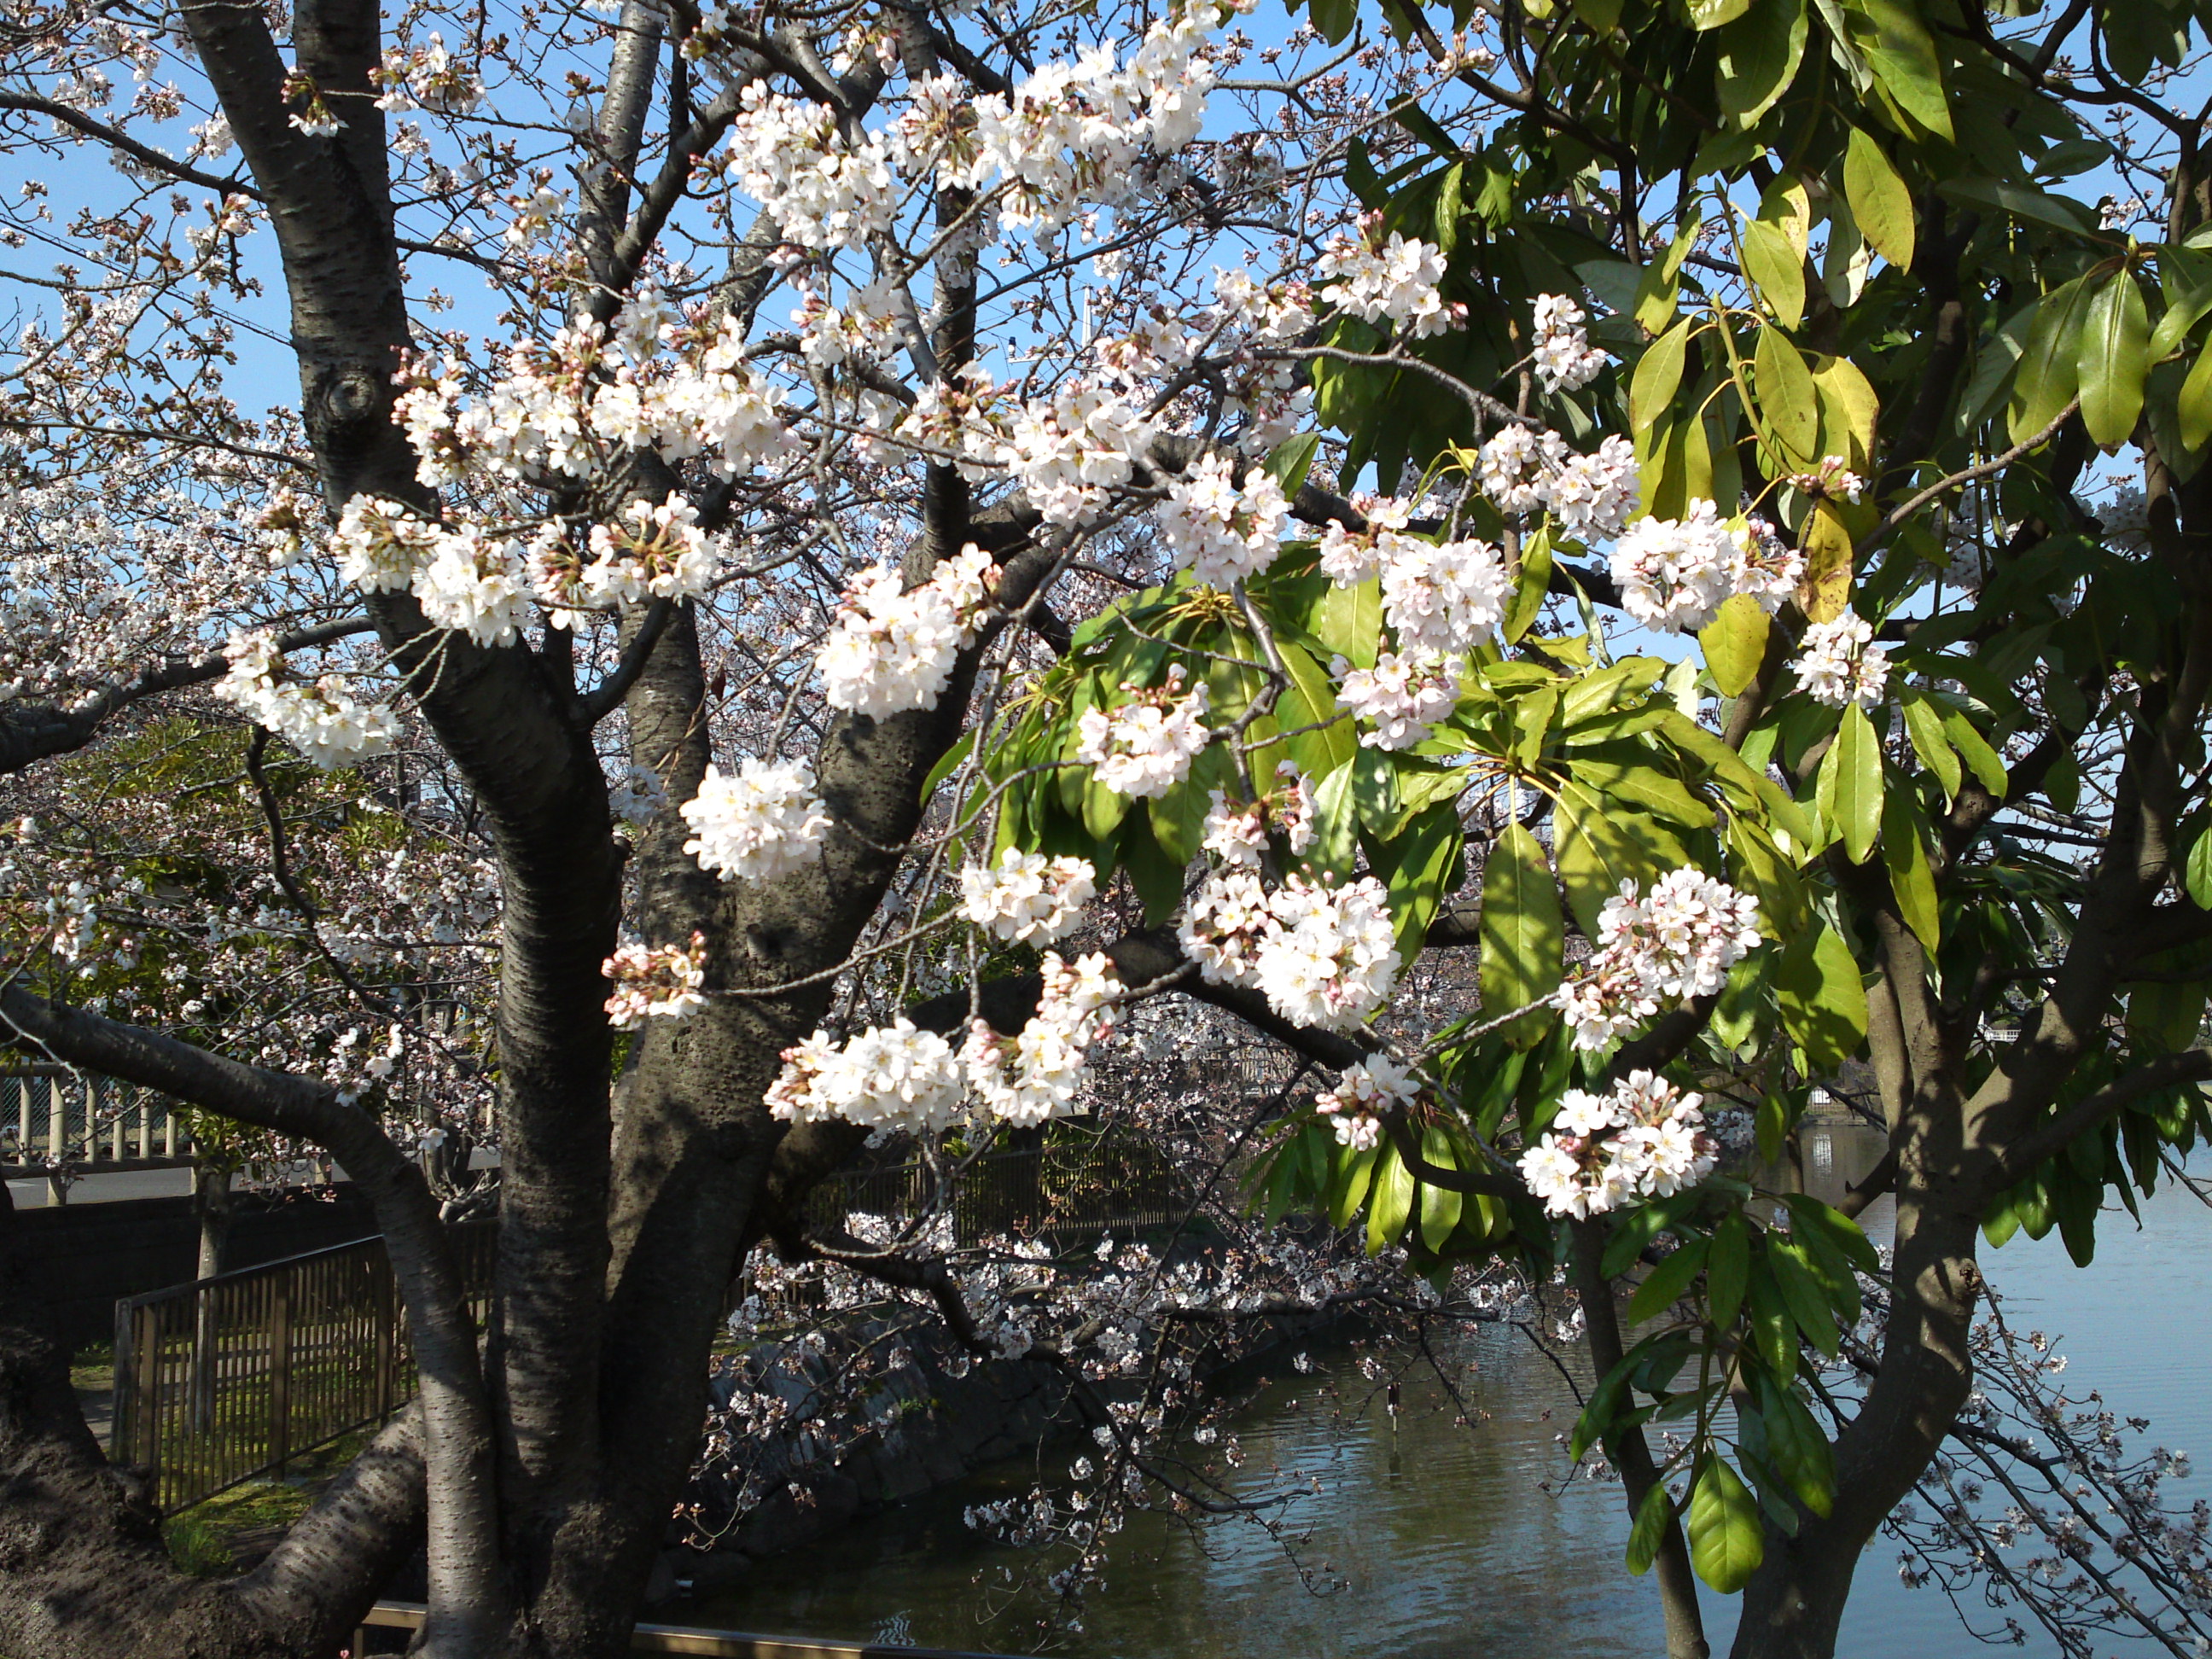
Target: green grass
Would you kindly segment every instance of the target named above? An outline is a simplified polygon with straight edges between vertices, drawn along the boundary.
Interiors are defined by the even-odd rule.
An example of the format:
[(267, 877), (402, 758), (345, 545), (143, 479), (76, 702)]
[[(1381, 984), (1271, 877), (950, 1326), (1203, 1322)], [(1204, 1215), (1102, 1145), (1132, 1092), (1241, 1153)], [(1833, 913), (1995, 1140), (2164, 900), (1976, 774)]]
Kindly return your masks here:
[(351, 1433), (292, 1461), (285, 1479), (252, 1480), (232, 1488), (178, 1514), (164, 1523), (164, 1537), (173, 1559), (181, 1571), (200, 1577), (225, 1577), (238, 1569), (237, 1544), (243, 1535), (287, 1528), (310, 1508), (317, 1494), (368, 1443), (370, 1431)]
[(71, 1358), (70, 1376), (72, 1387), (79, 1391), (100, 1392), (112, 1389), (113, 1383), (112, 1343), (104, 1342), (88, 1346), (76, 1351)]

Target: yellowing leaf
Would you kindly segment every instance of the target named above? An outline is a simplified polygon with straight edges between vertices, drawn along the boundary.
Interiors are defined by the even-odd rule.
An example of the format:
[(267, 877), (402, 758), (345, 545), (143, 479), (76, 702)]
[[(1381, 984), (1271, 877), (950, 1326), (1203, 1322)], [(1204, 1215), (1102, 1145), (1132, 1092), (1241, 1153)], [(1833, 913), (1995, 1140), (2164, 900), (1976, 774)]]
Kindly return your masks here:
[(1784, 226), (1764, 219), (1748, 222), (1741, 228), (1741, 247), (1745, 272), (1782, 327), (1795, 329), (1802, 321), (1805, 295), (1804, 256)]
[(1771, 622), (1765, 611), (1747, 594), (1735, 594), (1723, 603), (1712, 623), (1698, 635), (1716, 685), (1723, 696), (1738, 696), (1748, 687), (1756, 676), (1765, 653)]
[(1760, 329), (1753, 356), (1759, 421), (1762, 430), (1774, 441), (1795, 465), (1808, 466), (1818, 459), (1819, 412), (1814, 380), (1803, 356), (1779, 330), (1771, 326)]
[(1805, 567), (1797, 599), (1809, 621), (1832, 622), (1847, 608), (1851, 587), (1853, 549), (1851, 537), (1831, 503), (1820, 501), (1805, 520), (1802, 535)]

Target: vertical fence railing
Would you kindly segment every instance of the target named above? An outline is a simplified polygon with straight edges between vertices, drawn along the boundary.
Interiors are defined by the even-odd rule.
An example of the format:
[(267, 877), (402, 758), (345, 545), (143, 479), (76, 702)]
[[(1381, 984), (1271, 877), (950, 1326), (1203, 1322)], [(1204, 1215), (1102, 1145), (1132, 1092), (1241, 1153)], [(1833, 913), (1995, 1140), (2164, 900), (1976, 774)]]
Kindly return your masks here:
[[(160, 1511), (171, 1514), (251, 1478), (283, 1471), (288, 1463), (345, 1434), (379, 1423), (411, 1396), (415, 1385), (413, 1358), (382, 1238), (373, 1237), (124, 1300), (117, 1308), (112, 1462), (148, 1468)], [(489, 1298), (496, 1224), (474, 1223), (455, 1227), (452, 1236), (472, 1306), (481, 1317)]]
[(0, 1140), (9, 1145), (0, 1161), (27, 1164), (94, 1163), (176, 1157), (191, 1150), (190, 1139), (169, 1097), (118, 1080), (56, 1066), (16, 1066), (0, 1072)]

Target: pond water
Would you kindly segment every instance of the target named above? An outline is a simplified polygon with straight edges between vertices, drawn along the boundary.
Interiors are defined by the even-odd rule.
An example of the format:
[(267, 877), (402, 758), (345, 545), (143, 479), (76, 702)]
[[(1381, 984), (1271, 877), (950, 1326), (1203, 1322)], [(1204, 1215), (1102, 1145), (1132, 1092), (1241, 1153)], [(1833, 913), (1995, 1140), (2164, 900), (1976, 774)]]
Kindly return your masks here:
[[(1199, 1539), (1159, 1516), (1134, 1515), (1113, 1543), (1107, 1593), (1091, 1598), (1082, 1632), (1055, 1648), (1080, 1659), (1640, 1659), (1663, 1651), (1656, 1589), (1621, 1569), (1627, 1522), (1617, 1486), (1561, 1481), (1565, 1458), (1558, 1442), (1577, 1410), (1559, 1372), (1516, 1333), (1492, 1327), (1473, 1332), (1447, 1357), (1472, 1422), (1464, 1427), (1440, 1383), (1408, 1381), (1395, 1420), (1346, 1353), (1316, 1351), (1314, 1374), (1282, 1373), (1236, 1420), (1244, 1491), (1277, 1490), (1286, 1474), (1320, 1476), (1320, 1489), (1288, 1511), (1291, 1546), (1244, 1523), (1214, 1528)], [(1984, 1269), (2014, 1324), (2059, 1336), (2069, 1395), (2096, 1388), (2116, 1411), (2152, 1419), (2151, 1443), (2212, 1454), (2212, 1213), (2186, 1191), (2161, 1187), (2139, 1232), (2124, 1212), (2102, 1218), (2097, 1260), (2077, 1271), (2056, 1236), (1984, 1253)], [(991, 1616), (1028, 1558), (980, 1539), (961, 1520), (966, 1504), (1026, 1491), (1039, 1470), (1029, 1464), (1000, 1469), (902, 1506), (795, 1555), (763, 1564), (740, 1592), (683, 1603), (662, 1616), (708, 1626), (991, 1651), (1033, 1651), (1028, 1620)], [(1960, 1659), (1990, 1651), (1966, 1632), (1941, 1591), (1899, 1584), (1895, 1546), (1878, 1538), (1863, 1560), (1838, 1651), (1848, 1659)], [(1806, 1188), (1832, 1199), (1879, 1153), (1868, 1130), (1808, 1126), (1802, 1139)], [(1709, 1595), (1705, 1619), (1717, 1650), (1724, 1652), (1735, 1603)], [(2201, 1472), (2166, 1489), (2185, 1503), (2212, 1484)], [(2056, 1645), (2038, 1632), (2022, 1653), (2056, 1654)], [(1867, 1217), (1875, 1237), (1887, 1235), (1886, 1214)]]

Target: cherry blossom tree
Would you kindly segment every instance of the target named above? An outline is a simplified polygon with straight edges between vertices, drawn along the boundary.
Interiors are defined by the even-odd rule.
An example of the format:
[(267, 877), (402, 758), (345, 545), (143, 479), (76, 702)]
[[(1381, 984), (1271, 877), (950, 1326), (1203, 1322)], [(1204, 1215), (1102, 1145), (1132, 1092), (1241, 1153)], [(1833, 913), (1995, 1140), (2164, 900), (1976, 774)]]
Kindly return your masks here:
[[(16, 5), (0, 101), (14, 182), (0, 240), (64, 252), (54, 278), (27, 275), (6, 394), (8, 674), (0, 759), (27, 804), (9, 889), (14, 1042), (337, 1157), (374, 1202), (405, 1302), (421, 1395), (251, 1574), (182, 1582), (131, 1478), (100, 1460), (15, 1243), (0, 1306), (11, 1652), (326, 1654), (420, 1540), (439, 1656), (618, 1654), (708, 1423), (706, 1360), (742, 1261), (764, 1239), (935, 1299), (964, 1342), (1105, 1379), (1136, 1346), (1131, 1324), (1355, 1294), (1335, 1255), (1255, 1247), (1249, 1279), (1197, 1273), (1108, 1319), (1065, 1286), (983, 1330), (925, 1235), (876, 1242), (810, 1234), (805, 1195), (872, 1139), (963, 1146), (1115, 1103), (1090, 1080), (1152, 1007), (1195, 1001), (1279, 1044), (1297, 1081), (1232, 1138), (1263, 1225), (1309, 1208), (1438, 1295), (1498, 1262), (1571, 1277), (1599, 1382), (1576, 1433), (1620, 1469), (1634, 1516), (1628, 1567), (1656, 1570), (1674, 1656), (1706, 1651), (1692, 1575), (1744, 1597), (1740, 1654), (1827, 1654), (1861, 1550), (1930, 1466), (1971, 1395), (1978, 1237), (2058, 1228), (2083, 1255), (2106, 1189), (2128, 1194), (2197, 1133), (2212, 876), (2201, 748), (2207, 643), (2200, 455), (2212, 426), (2197, 118), (2165, 100), (2197, 22), (2112, 4), (1993, 20), (1943, 0), (1535, 0), (1444, 14), (1326, 0), (1293, 27), (1220, 1), (1039, 14), (913, 5), (383, 14), (355, 0), (243, 8), (191, 0), (174, 11)], [(119, 830), (68, 769), (180, 720), (242, 806), (207, 883), (135, 881), (112, 836), (163, 859), (206, 825)], [(1843, 1211), (1756, 1187), (1743, 1154), (1786, 1139), (1813, 1089), (1866, 1079), (1893, 1152)], [(422, 1141), (466, 1127), (498, 1142), (499, 1265), (485, 1327), (471, 1317)], [(1865, 1382), (1838, 1395), (1822, 1366), (1864, 1315), (1861, 1274), (1886, 1285)], [(230, 379), (289, 350), (297, 404), (241, 409)], [(1117, 1483), (1144, 1485), (1146, 1413), (1106, 1410)], [(2137, 195), (2099, 214), (2063, 184), (2093, 168)], [(1850, 1218), (1894, 1194), (1887, 1255)]]

